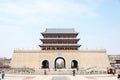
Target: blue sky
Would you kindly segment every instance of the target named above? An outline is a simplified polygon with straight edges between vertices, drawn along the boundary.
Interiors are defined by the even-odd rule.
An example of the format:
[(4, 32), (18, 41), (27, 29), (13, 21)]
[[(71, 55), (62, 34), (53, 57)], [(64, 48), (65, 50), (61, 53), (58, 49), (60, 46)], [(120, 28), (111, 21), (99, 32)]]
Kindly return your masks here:
[(79, 36), (81, 40), (78, 42), (83, 46), (79, 49), (105, 49), (107, 50), (107, 54), (120, 54), (120, 0), (0, 0), (0, 50), (0, 57), (4, 56), (9, 58), (12, 57), (13, 51), (15, 49), (19, 49), (17, 48), (24, 49), (41, 49), (37, 46), (42, 42), (38, 39), (42, 38), (41, 34), (40, 33), (45, 31), (46, 28), (73, 28), (79, 33), (78, 38)]

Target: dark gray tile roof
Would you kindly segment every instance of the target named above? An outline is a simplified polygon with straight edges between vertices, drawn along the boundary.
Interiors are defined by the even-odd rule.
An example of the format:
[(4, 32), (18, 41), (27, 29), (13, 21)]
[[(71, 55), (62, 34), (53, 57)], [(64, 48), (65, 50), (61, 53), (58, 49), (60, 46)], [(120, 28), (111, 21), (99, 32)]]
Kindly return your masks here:
[(47, 28), (45, 32), (43, 33), (78, 33), (76, 32), (75, 32), (74, 28)]

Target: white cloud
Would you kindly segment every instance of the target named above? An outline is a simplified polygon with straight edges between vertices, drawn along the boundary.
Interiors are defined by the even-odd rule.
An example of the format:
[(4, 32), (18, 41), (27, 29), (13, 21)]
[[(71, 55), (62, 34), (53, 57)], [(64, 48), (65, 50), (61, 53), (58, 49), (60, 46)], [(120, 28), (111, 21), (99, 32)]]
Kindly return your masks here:
[(42, 1), (37, 1), (37, 0), (31, 3), (21, 3), (9, 2), (7, 3), (3, 2), (5, 3), (0, 3), (0, 23), (10, 24), (15, 25), (13, 24), (21, 25), (38, 24), (43, 24), (43, 25), (47, 23), (48, 22), (52, 22), (50, 21), (54, 19), (53, 18), (59, 19), (63, 18), (63, 21), (65, 16), (71, 17), (75, 17), (88, 16), (95, 17), (99, 15), (95, 12), (94, 7), (91, 7), (84, 3), (74, 3), (62, 0), (61, 1), (57, 0), (56, 2), (56, 0), (52, 0), (51, 2), (46, 0)]

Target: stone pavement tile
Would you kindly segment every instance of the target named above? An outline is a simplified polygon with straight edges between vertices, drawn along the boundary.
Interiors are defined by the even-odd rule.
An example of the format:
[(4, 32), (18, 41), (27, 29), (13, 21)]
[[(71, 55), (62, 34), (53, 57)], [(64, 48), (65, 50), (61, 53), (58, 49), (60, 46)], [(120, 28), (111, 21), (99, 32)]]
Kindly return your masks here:
[(10, 78), (5, 78), (5, 80), (24, 80), (22, 78), (14, 77), (8, 77)]
[(105, 75), (86, 75), (88, 76), (84, 75), (77, 75), (76, 77), (75, 75), (75, 80), (118, 80), (116, 76), (113, 76), (109, 75), (111, 76)]
[(52, 75), (38, 75), (32, 80), (51, 80), (52, 79)]
[(60, 80), (58, 78), (56, 79), (52, 77), (57, 77), (64, 78), (61, 80), (65, 80), (64, 79), (67, 80), (118, 80), (116, 76), (108, 75), (78, 75), (74, 76), (70, 75), (7, 75), (5, 78), (5, 80), (53, 80), (51, 79), (55, 80), (53, 79), (58, 80)]
[(39, 76), (37, 76), (32, 80), (41, 80)]
[(71, 80), (90, 80), (82, 76), (77, 75), (75, 76), (70, 76)]
[(35, 76), (31, 75), (19, 75), (9, 74), (11, 75), (6, 75), (5, 78), (5, 80), (32, 80), (36, 77)]
[(64, 77), (56, 76), (54, 78), (53, 76), (51, 80), (72, 80), (67, 76), (62, 76)]
[(103, 77), (105, 78), (102, 77), (100, 78), (95, 79), (98, 80), (119, 80), (117, 78), (113, 77)]

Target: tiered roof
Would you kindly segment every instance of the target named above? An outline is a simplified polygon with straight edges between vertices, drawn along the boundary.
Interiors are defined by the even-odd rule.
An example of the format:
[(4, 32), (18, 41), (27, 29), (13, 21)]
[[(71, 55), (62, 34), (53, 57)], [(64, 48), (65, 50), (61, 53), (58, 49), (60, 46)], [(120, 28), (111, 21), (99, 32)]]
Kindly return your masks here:
[(45, 32), (41, 33), (44, 34), (78, 34), (78, 32), (74, 32), (76, 31), (72, 28), (58, 28), (60, 29), (56, 28), (47, 28)]
[(72, 28), (67, 28), (63, 29), (59, 28), (60, 29), (56, 28), (48, 28), (44, 31), (46, 32), (40, 33), (42, 34), (44, 38), (43, 39), (39, 39), (44, 43), (42, 45), (38, 45), (43, 49), (41, 50), (53, 50), (51, 49), (55, 50), (59, 49), (60, 50), (65, 50), (63, 49), (67, 50), (65, 49), (72, 50), (70, 49), (75, 50), (76, 50), (82, 45), (78, 45), (77, 43), (79, 40), (80, 39), (76, 38), (78, 34), (78, 32), (74, 32), (76, 31)]

